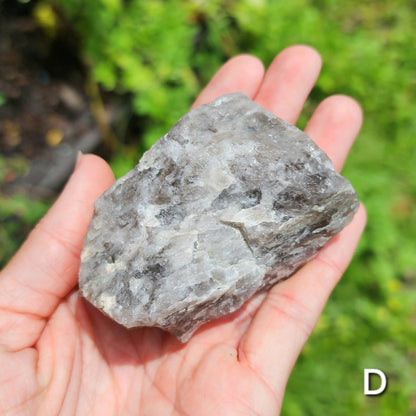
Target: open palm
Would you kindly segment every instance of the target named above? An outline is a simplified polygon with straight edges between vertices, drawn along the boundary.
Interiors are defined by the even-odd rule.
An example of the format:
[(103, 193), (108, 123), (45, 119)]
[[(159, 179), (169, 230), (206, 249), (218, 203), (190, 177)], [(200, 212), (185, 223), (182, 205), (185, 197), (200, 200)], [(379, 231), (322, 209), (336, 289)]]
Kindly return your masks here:
[[(331, 291), (348, 265), (365, 223), (365, 214), (362, 207), (350, 225), (330, 242), (316, 257), (288, 280), (277, 285), (266, 294), (257, 295), (235, 313), (201, 327), (188, 343), (181, 344), (169, 334), (155, 328), (126, 329), (113, 322), (79, 297), (76, 285), (83, 237), (92, 214), (94, 201), (114, 180), (109, 167), (101, 158), (86, 154), (78, 162), (75, 170), (59, 199), (36, 227), (20, 250), (0, 274), (0, 415), (197, 415), (275, 415), (279, 414), (288, 377), (303, 345), (309, 336)], [(319, 73), (321, 61), (315, 50), (305, 46), (295, 46), (280, 52), (265, 75), (261, 63), (253, 56), (243, 55), (233, 58), (221, 68), (198, 98), (194, 106), (210, 101), (222, 94), (241, 91), (280, 117), (294, 124)], [(336, 169), (340, 170), (350, 147), (361, 125), (361, 110), (354, 100), (344, 96), (331, 96), (319, 104), (305, 130), (330, 157)]]

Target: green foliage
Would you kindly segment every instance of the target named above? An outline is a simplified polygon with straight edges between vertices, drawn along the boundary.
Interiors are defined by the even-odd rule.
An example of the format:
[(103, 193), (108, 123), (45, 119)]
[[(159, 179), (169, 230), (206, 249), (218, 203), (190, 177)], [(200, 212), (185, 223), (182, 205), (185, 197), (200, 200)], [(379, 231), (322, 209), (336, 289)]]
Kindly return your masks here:
[[(331, 0), (217, 0), (213, 1), (189, 0), (102, 0), (87, 2), (80, 0), (50, 0), (62, 9), (81, 36), (83, 53), (90, 66), (93, 76), (105, 89), (128, 95), (142, 123), (142, 135), (136, 149), (119, 147), (111, 164), (118, 176), (130, 169), (137, 160), (138, 151), (148, 147), (170, 127), (187, 109), (199, 91), (226, 58), (242, 52), (257, 55), (267, 66), (281, 49), (294, 43), (306, 43), (319, 49), (324, 61), (323, 71), (307, 103), (298, 125), (303, 126), (319, 101), (331, 94), (342, 93), (355, 97), (362, 104), (365, 119), (363, 129), (344, 171), (356, 188), (368, 211), (368, 226), (352, 265), (335, 291), (312, 337), (301, 356), (289, 382), (282, 413), (289, 415), (403, 415), (416, 413), (415, 367), (416, 269), (416, 180), (413, 171), (416, 164), (415, 130), (416, 56), (414, 52), (416, 11), (412, 2), (403, 0), (362, 2), (357, 0), (342, 2)], [(363, 396), (363, 368), (380, 368), (386, 372), (390, 381), (387, 393), (377, 399)], [(22, 201), (8, 200), (5, 205), (1, 202), (3, 219), (15, 210), (22, 219), (29, 214)]]
[(193, 52), (193, 41), (198, 29), (192, 22), (195, 13), (193, 3), (170, 1), (140, 1), (102, 0), (94, 2), (85, 2), (81, 0), (57, 1), (83, 36), (83, 51), (91, 65), (92, 74), (106, 89), (129, 93), (132, 97), (132, 106), (137, 113), (145, 117), (145, 125), (143, 141), (147, 148), (175, 122), (189, 108), (191, 97), (196, 95), (199, 88), (197, 77), (190, 64)]
[[(49, 204), (47, 201), (41, 201), (33, 200), (27, 197), (18, 195), (9, 197), (0, 193), (0, 268), (2, 268), (22, 243), (33, 226), (47, 211)], [(7, 158), (0, 156), (0, 183), (4, 183), (8, 176), (13, 176), (21, 175), (27, 172), (28, 166), (27, 160), (22, 157)]]
[(115, 177), (118, 178), (122, 176), (127, 172), (134, 168), (134, 166), (138, 163), (139, 159), (137, 149), (126, 146), (117, 150), (113, 156), (110, 165)]
[(10, 258), (23, 242), (35, 223), (45, 214), (49, 206), (48, 202), (34, 200), (24, 196), (18, 196), (8, 197), (0, 196), (0, 269), (5, 266), (6, 262)]

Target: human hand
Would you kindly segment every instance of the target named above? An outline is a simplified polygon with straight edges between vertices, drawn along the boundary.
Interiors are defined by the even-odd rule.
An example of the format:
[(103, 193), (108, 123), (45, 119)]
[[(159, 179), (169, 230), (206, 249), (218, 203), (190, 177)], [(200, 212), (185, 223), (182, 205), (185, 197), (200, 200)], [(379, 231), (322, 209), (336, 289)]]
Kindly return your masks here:
[[(58, 200), (35, 228), (19, 251), (0, 274), (0, 415), (168, 415), (277, 415), (280, 410), (287, 381), (295, 361), (314, 327), (330, 293), (350, 261), (365, 224), (365, 213), (362, 206), (351, 224), (338, 235), (311, 261), (289, 279), (276, 285), (267, 293), (257, 295), (236, 312), (201, 327), (186, 344), (181, 344), (172, 336), (156, 328), (126, 329), (112, 321), (79, 297), (77, 287), (78, 271), (83, 238), (92, 215), (94, 201), (114, 180), (109, 166), (97, 156), (85, 155), (80, 159), (72, 176)], [(316, 51), (304, 46), (294, 46), (280, 52), (264, 76), (262, 64), (253, 56), (243, 55), (233, 58), (222, 67), (199, 96), (194, 106), (210, 101), (220, 95), (239, 90), (280, 117), (294, 124), (319, 73), (321, 61)], [(346, 96), (332, 96), (323, 101), (315, 111), (305, 130), (330, 157), (336, 169), (340, 170), (361, 124), (361, 111), (356, 102)]]

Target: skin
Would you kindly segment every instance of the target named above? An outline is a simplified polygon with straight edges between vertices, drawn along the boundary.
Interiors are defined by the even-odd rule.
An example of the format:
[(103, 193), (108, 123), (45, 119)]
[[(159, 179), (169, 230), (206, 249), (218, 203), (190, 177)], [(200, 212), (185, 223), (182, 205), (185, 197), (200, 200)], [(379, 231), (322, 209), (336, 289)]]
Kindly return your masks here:
[[(365, 210), (361, 207), (351, 224), (337, 236), (311, 261), (288, 280), (275, 286), (266, 294), (257, 295), (234, 314), (202, 326), (187, 344), (181, 344), (173, 337), (159, 329), (147, 328), (128, 330), (111, 321), (79, 297), (77, 287), (78, 271), (83, 238), (92, 215), (94, 201), (114, 180), (109, 166), (97, 156), (84, 155), (80, 159), (63, 192), (48, 213), (37, 225), (21, 248), (0, 274), (0, 415), (216, 415), (277, 415), (280, 411), (287, 381), (297, 357), (313, 329), (331, 292), (349, 263), (365, 224)], [(260, 61), (249, 55), (236, 56), (221, 68), (196, 100), (194, 107), (210, 101), (222, 94), (239, 90), (282, 118), (294, 124), (320, 71), (321, 61), (319, 54), (309, 47), (299, 45), (285, 49), (278, 55), (265, 73)], [(318, 105), (305, 130), (329, 156), (337, 170), (341, 169), (348, 152), (361, 126), (362, 114), (359, 105), (349, 97), (335, 94)]]

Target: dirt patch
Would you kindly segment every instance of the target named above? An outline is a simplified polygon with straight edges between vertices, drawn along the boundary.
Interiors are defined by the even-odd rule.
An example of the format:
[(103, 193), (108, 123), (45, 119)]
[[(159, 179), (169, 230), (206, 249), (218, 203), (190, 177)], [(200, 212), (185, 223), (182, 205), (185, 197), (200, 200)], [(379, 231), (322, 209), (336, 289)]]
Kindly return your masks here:
[(78, 151), (89, 152), (96, 150), (100, 145), (101, 141), (86, 89), (86, 71), (78, 55), (77, 36), (67, 28), (62, 28), (56, 36), (51, 36), (36, 24), (31, 12), (36, 2), (31, 2), (27, 5), (21, 5), (17, 2), (4, 1), (0, 6), (0, 153), (7, 158), (19, 156), (27, 160), (28, 166), (26, 175), (20, 176), (11, 172), (4, 173), (2, 190), (8, 193), (17, 191), (40, 197), (52, 195), (59, 190), (72, 170)]

